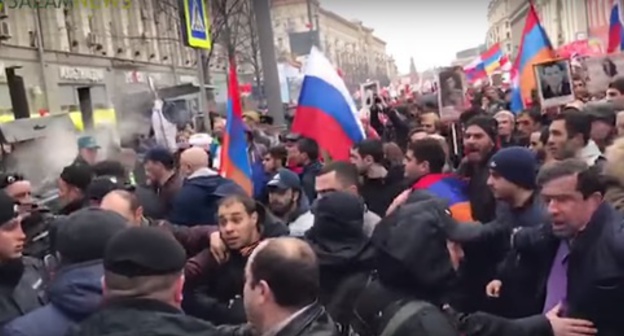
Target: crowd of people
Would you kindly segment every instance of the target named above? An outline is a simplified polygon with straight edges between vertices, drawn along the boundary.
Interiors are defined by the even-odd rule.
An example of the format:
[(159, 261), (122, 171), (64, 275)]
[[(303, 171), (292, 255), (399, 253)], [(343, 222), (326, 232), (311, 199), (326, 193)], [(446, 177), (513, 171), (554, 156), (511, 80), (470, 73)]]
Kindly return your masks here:
[(100, 159), (97, 140), (87, 135), (78, 139), (79, 156), (58, 177), (60, 209), (47, 209), (34, 199), (30, 180), (14, 171), (0, 175), (0, 324), (2, 336), (174, 335), (333, 335), (624, 336), (624, 323), (619, 306), (624, 300), (624, 135), (624, 114), (619, 108), (624, 90), (624, 78), (616, 78), (601, 101), (588, 96), (582, 80), (575, 79), (576, 103), (544, 111), (536, 104), (516, 115), (507, 110), (509, 96), (490, 86), (474, 95), (474, 104), (453, 124), (441, 121), (436, 104), (422, 103), (418, 97), (391, 106), (378, 98), (361, 120), (372, 136), (352, 146), (348, 161), (331, 160), (314, 140), (288, 132), (276, 135), (262, 129), (258, 113), (244, 113), (254, 188), (253, 196), (218, 173), (220, 145), (225, 123), (214, 119), (210, 143), (194, 144), (190, 129), (180, 133), (177, 152), (154, 144), (124, 144), (112, 156)]

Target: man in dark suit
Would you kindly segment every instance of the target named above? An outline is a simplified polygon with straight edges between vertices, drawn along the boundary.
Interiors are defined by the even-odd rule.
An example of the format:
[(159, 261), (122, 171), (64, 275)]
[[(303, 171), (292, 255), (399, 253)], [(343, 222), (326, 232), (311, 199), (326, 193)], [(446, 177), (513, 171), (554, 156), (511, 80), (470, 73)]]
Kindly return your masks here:
[(542, 67), (542, 98), (547, 99), (571, 95), (572, 93), (570, 82), (567, 77), (567, 73), (565, 67), (565, 63), (561, 62), (550, 63)]

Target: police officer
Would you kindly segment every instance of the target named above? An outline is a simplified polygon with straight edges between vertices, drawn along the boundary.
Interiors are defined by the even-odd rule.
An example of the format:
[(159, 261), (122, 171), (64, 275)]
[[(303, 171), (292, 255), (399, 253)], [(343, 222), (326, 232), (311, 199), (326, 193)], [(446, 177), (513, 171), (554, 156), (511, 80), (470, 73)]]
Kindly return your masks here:
[(21, 217), (18, 212), (19, 208), (15, 201), (5, 191), (0, 191), (0, 326), (19, 316), (23, 315), (45, 304), (44, 288), (47, 278), (41, 263), (35, 259), (23, 256), (26, 240), (26, 236), (22, 228)]

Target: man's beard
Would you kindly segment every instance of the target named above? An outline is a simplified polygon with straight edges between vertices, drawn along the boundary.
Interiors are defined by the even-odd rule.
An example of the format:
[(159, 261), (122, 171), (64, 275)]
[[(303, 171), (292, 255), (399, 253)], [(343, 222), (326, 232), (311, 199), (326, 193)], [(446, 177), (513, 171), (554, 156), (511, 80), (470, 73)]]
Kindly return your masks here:
[(294, 200), (291, 199), (288, 203), (284, 204), (284, 205), (280, 203), (270, 203), (269, 205), (271, 210), (275, 215), (280, 217), (285, 215), (289, 213), (294, 206)]

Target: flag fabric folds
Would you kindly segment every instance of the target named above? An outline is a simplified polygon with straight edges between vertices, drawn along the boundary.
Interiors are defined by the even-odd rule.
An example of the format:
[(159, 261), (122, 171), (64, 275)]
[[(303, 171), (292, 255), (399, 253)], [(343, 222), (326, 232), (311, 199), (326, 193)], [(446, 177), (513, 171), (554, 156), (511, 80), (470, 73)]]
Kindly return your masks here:
[(610, 16), (610, 23), (608, 37), (608, 45), (607, 52), (610, 53), (620, 52), (620, 51), (624, 50), (624, 28), (621, 19), (620, 15), (620, 11), (621, 5), (619, 0), (614, 0)]
[(242, 109), (235, 61), (231, 59), (229, 65), (228, 88), (227, 115), (226, 131), (223, 137), (220, 162), (220, 172), (222, 176), (232, 180), (239, 185), (251, 196), (253, 192), (252, 174), (251, 172), (250, 159), (248, 155), (245, 128), (242, 116)]
[(525, 102), (531, 101), (531, 92), (536, 86), (533, 65), (551, 60), (555, 58), (555, 52), (546, 33), (541, 24), (535, 8), (531, 2), (521, 40), (521, 43), (519, 51), (511, 71), (512, 91), (511, 110), (515, 113), (520, 112), (525, 106)]
[(489, 76), (495, 71), (501, 68), (508, 60), (506, 56), (503, 53), (500, 47), (500, 44), (497, 43), (484, 53), (481, 56), (484, 66), (485, 71)]
[(487, 74), (485, 70), (483, 61), (479, 56), (463, 68), (466, 78), (470, 82), (475, 82), (482, 79), (486, 78)]
[(486, 78), (495, 72), (505, 67), (509, 62), (509, 58), (501, 51), (500, 44), (496, 43), (496, 44), (476, 58), (470, 63), (463, 68), (468, 81), (473, 82)]
[(305, 70), (305, 74), (292, 127), (293, 132), (315, 140), (321, 149), (326, 151), (335, 160), (349, 159), (349, 152), (353, 145), (365, 139), (365, 134), (352, 98), (343, 80), (327, 58), (318, 49), (313, 48), (308, 58)]
[(453, 174), (429, 174), (419, 179), (411, 188), (415, 190), (419, 189), (428, 191), (435, 196), (448, 202), (449, 209), (453, 218), (459, 222), (472, 222), (473, 220), (470, 202), (466, 192), (466, 183)]

